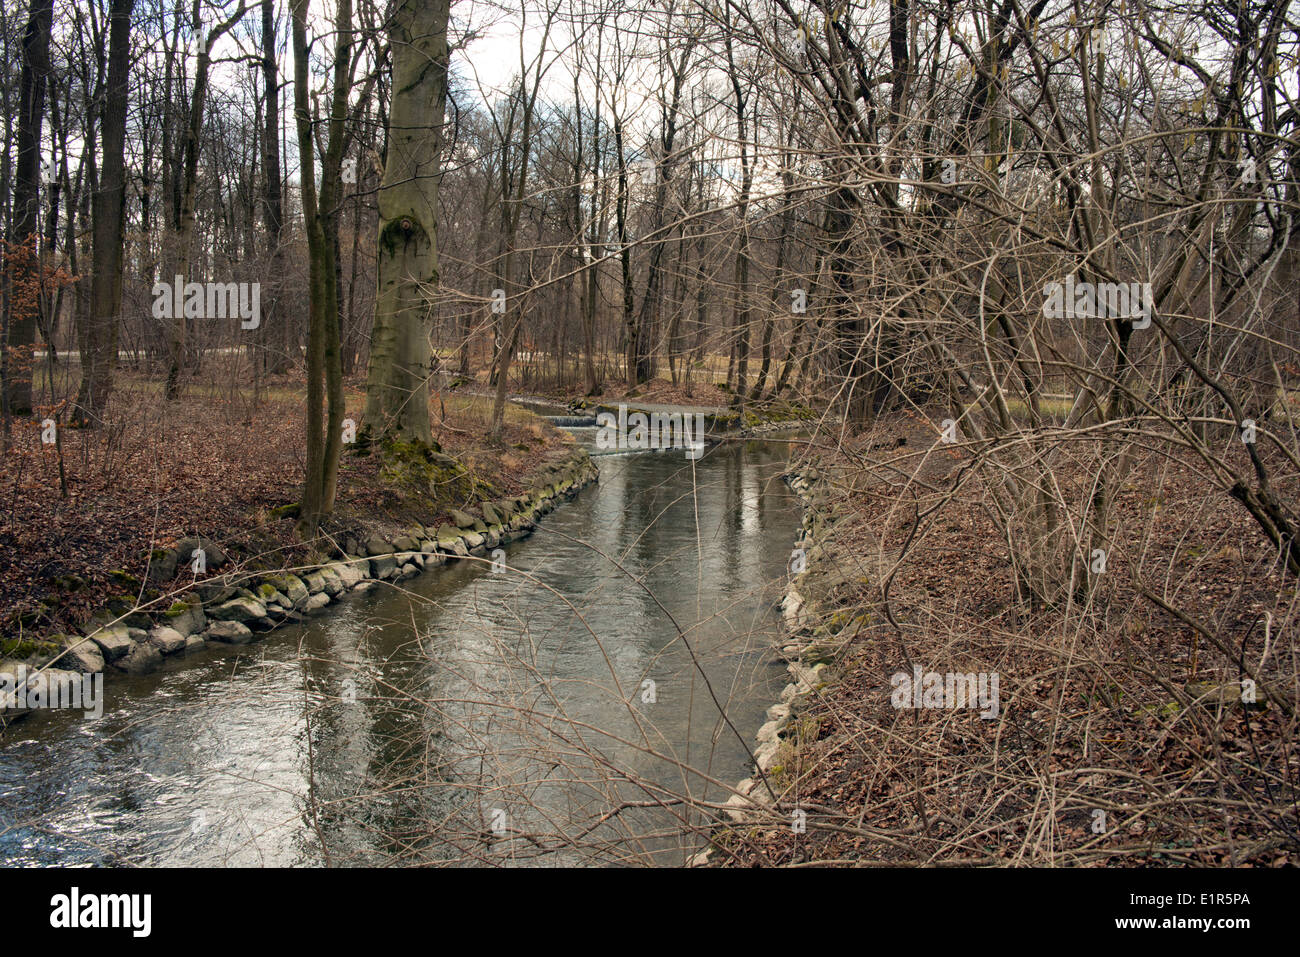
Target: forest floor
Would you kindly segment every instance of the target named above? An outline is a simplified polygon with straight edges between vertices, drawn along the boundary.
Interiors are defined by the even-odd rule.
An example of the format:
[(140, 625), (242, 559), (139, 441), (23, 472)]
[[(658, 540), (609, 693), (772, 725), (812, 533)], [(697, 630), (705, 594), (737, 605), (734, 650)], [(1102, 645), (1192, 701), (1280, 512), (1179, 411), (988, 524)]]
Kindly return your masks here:
[[(445, 517), (447, 508), (473, 504), (468, 500), (439, 501), (442, 512), (431, 515), (428, 488), (405, 487), (401, 477), (381, 470), (380, 458), (345, 445), (341, 460), (336, 513), (316, 543), (297, 540), (292, 506), (300, 495), (305, 459), (305, 386), (299, 377), (273, 377), (251, 386), (228, 365), (236, 360), (208, 359), (202, 381), (189, 382), (179, 400), (165, 402), (160, 381), (121, 369), (105, 427), (94, 430), (61, 429), (61, 449), (43, 442), (39, 420), (14, 421), (9, 454), (0, 457), (0, 635), (9, 643), (37, 635), (78, 629), (108, 593), (119, 593), (144, 577), (152, 550), (172, 546), (184, 536), (211, 538), (233, 557), (269, 566), (290, 566), (343, 532), (380, 531), (417, 522), (433, 524)], [(478, 498), (522, 493), (538, 467), (573, 452), (572, 438), (532, 414), (510, 404), (502, 443), (489, 442), (490, 400), (452, 393), (434, 397), (434, 440), (469, 472)], [(359, 423), (365, 400), (359, 382), (346, 388), (347, 415)]]
[[(1297, 701), (1297, 587), (1251, 519), (1225, 492), (1210, 492), (1195, 463), (1154, 456), (1133, 461), (1117, 492), (1110, 563), (1090, 599), (1035, 609), (1017, 600), (1005, 533), (998, 530), (967, 453), (937, 444), (938, 426), (915, 415), (891, 421), (843, 446), (819, 450), (828, 559), (798, 587), (817, 600), (818, 621), (839, 640), (823, 640), (818, 653), (834, 675), (796, 708), (771, 777), (782, 809), (715, 832), (713, 863), (737, 866), (805, 863), (850, 864), (1286, 865), (1298, 862), (1300, 771), (1292, 712)], [(985, 721), (976, 709), (894, 707), (893, 676), (913, 670), (1000, 675), (998, 715)], [(1256, 707), (1241, 701), (1241, 661), (1253, 664), (1264, 681)], [(1090, 470), (1058, 478), (1070, 493), (1086, 496)], [(790, 808), (806, 809), (806, 834), (790, 827)], [(1181, 620), (1145, 596), (1155, 592), (1186, 617)]]

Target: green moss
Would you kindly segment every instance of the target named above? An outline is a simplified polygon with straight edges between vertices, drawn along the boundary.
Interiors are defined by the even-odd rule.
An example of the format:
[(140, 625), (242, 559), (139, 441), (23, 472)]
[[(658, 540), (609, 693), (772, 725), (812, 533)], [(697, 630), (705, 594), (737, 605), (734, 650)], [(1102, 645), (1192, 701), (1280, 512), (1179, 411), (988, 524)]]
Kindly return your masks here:
[(299, 517), (300, 509), (300, 503), (288, 503), (283, 505), (277, 506), (271, 509), (269, 514), (272, 519), (293, 518)]
[(1161, 705), (1152, 705), (1142, 706), (1136, 709), (1136, 713), (1149, 715), (1159, 717), (1173, 717), (1178, 715), (1182, 709), (1180, 704), (1175, 701), (1169, 701)]
[(116, 584), (122, 587), (138, 590), (142, 584), (140, 580), (126, 571), (119, 569), (115, 569), (108, 572), (108, 577)]
[(0, 640), (0, 657), (20, 659), (26, 659), (41, 656), (52, 655), (58, 652), (59, 644), (55, 641), (21, 638), (8, 638)]
[(173, 618), (180, 617), (188, 612), (193, 606), (185, 601), (175, 601), (164, 613), (166, 617)]
[(410, 442), (387, 438), (383, 444), (382, 452), (384, 461), (379, 475), (386, 484), (415, 494), (425, 503), (436, 509), (451, 503), (470, 500), (481, 483), (472, 478), (459, 461), (442, 453), (438, 443)]

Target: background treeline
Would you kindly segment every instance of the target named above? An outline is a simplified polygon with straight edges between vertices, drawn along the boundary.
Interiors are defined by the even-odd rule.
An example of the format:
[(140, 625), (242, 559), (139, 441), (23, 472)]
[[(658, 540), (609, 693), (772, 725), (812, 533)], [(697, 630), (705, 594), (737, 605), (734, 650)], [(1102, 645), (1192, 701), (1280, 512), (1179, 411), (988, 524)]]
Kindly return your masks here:
[[(8, 254), (3, 287), (5, 424), (41, 405), (87, 425), (105, 416), (119, 361), (164, 375), (170, 397), (220, 348), (246, 356), (248, 376), (307, 368), (310, 409), (322, 408), (342, 377), (370, 366), (385, 189), (395, 108), (428, 127), (418, 199), (434, 203), (420, 324), (431, 358), (407, 357), (427, 385), (476, 380), (506, 389), (559, 387), (587, 393), (662, 377), (683, 388), (722, 381), (737, 404), (780, 394), (822, 401), (855, 427), (891, 410), (937, 400), (998, 465), (1005, 515), (1028, 509), (1050, 532), (1030, 537), (1045, 548), (1063, 520), (1084, 539), (1104, 534), (1119, 437), (1136, 433), (1195, 452), (1211, 482), (1237, 500), (1299, 568), (1296, 521), (1274, 471), (1296, 462), (1289, 402), (1296, 373), (1296, 25), (1287, 2), (870, 1), (845, 3), (564, 0), (436, 9), (428, 16), (447, 80), (414, 113), (394, 95), (395, 50), (419, 11), (410, 3), (101, 0), (66, 6), (36, 0), (2, 15), (4, 140), (0, 182)], [(189, 281), (261, 283), (261, 325), (153, 317), (153, 283), (178, 275)], [(1125, 316), (1044, 317), (1043, 286), (1065, 280), (1151, 284), (1152, 326)], [(1062, 512), (1033, 501), (1063, 438), (1084, 435), (1101, 477), (1087, 499)], [(80, 353), (76, 362), (33, 363), (32, 347)], [(1259, 444), (1231, 443), (1248, 419), (1262, 428)], [(407, 361), (385, 344), (380, 364)]]

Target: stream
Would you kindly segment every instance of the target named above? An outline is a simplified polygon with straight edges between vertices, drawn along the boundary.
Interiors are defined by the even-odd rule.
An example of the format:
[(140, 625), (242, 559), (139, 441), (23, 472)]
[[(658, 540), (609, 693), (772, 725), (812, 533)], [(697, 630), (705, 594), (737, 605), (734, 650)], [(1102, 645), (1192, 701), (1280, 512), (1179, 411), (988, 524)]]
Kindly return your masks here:
[[(533, 536), (505, 547), (504, 561), (467, 560), (350, 596), (309, 622), (278, 630), (252, 646), (211, 646), (145, 677), (109, 676), (102, 719), (86, 719), (78, 712), (43, 712), (17, 723), (0, 737), (0, 858), (11, 865), (90, 864), (324, 866), (409, 864), (534, 865), (681, 863), (702, 844), (703, 813), (691, 802), (727, 800), (727, 786), (746, 776), (755, 733), (788, 676), (770, 649), (779, 634), (779, 602), (800, 514), (798, 501), (781, 480), (790, 446), (777, 440), (717, 444), (694, 463), (680, 451), (599, 455), (600, 480), (541, 520)], [(591, 449), (595, 429), (576, 427), (572, 432)]]

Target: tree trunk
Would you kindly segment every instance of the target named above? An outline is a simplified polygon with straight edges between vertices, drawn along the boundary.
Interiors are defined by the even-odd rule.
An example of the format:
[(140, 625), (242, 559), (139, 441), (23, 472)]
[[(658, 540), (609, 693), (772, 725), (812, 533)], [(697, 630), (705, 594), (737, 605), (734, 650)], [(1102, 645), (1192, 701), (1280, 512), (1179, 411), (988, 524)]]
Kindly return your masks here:
[(447, 28), (450, 0), (403, 0), (393, 16), (391, 36), (393, 82), (388, 131), (388, 154), (379, 195), (379, 233), (377, 255), (377, 300), (368, 371), (366, 429), (379, 435), (428, 442), (432, 439), (429, 405), (430, 350), (429, 335), (431, 288), (438, 283), (436, 217), (448, 65)]
[(278, 284), (283, 276), (282, 230), (283, 210), (279, 141), (279, 89), (276, 53), (276, 21), (275, 0), (262, 0), (262, 64), (264, 97), (266, 104), (262, 147), (264, 175), (263, 208), (267, 252), (269, 257), (271, 282), (268, 295), (262, 296), (262, 319), (259, 333), (263, 347), (263, 366), (268, 374), (280, 374), (288, 371), (292, 363), (287, 347), (288, 337), (281, 328), (288, 321), (279, 308)]
[(27, 292), (37, 279), (36, 234), (38, 227), (41, 145), (46, 79), (48, 74), (53, 0), (32, 0), (22, 43), (18, 140), (11, 242), (26, 248), (10, 261), (6, 277), (10, 296), (7, 304), (3, 374), (5, 415), (29, 415), (32, 410), (32, 365), (37, 326), (37, 301)]
[[(208, 33), (197, 59), (183, 146), (183, 165), (178, 206), (175, 211), (171, 239), (175, 266), (162, 278), (168, 282), (173, 281), (173, 274), (181, 277), (182, 282), (188, 281), (192, 244), (195, 225), (199, 158), (212, 51), (218, 40), (243, 17), (246, 3), (242, 1), (229, 19), (212, 28)], [(179, 309), (171, 322), (169, 344), (170, 362), (165, 391), (167, 400), (174, 400), (179, 394), (179, 378), (186, 359), (187, 324), (183, 309)], [(196, 4), (194, 25), (197, 30), (201, 25), (198, 19), (199, 9)]]
[(72, 420), (80, 425), (99, 425), (111, 393), (113, 372), (117, 359), (119, 324), (122, 303), (125, 190), (125, 146), (131, 55), (130, 21), (135, 0), (113, 0), (110, 15), (107, 87), (103, 119), (101, 124), (102, 152), (99, 187), (92, 200), (93, 265), (89, 314), (77, 317), (87, 326), (82, 337), (81, 380)]
[(351, 0), (337, 0), (337, 33), (328, 139), (324, 155), (319, 198), (315, 187), (315, 157), (309, 101), (309, 73), (307, 37), (308, 0), (292, 0), (295, 83), (295, 109), (298, 138), (302, 203), (309, 250), (309, 325), (307, 383), (307, 462), (299, 520), (299, 533), (313, 534), (321, 519), (332, 513), (336, 496), (338, 465), (342, 439), (343, 397), (340, 346), (336, 214), (340, 194), (344, 123), (350, 86), (351, 54)]

